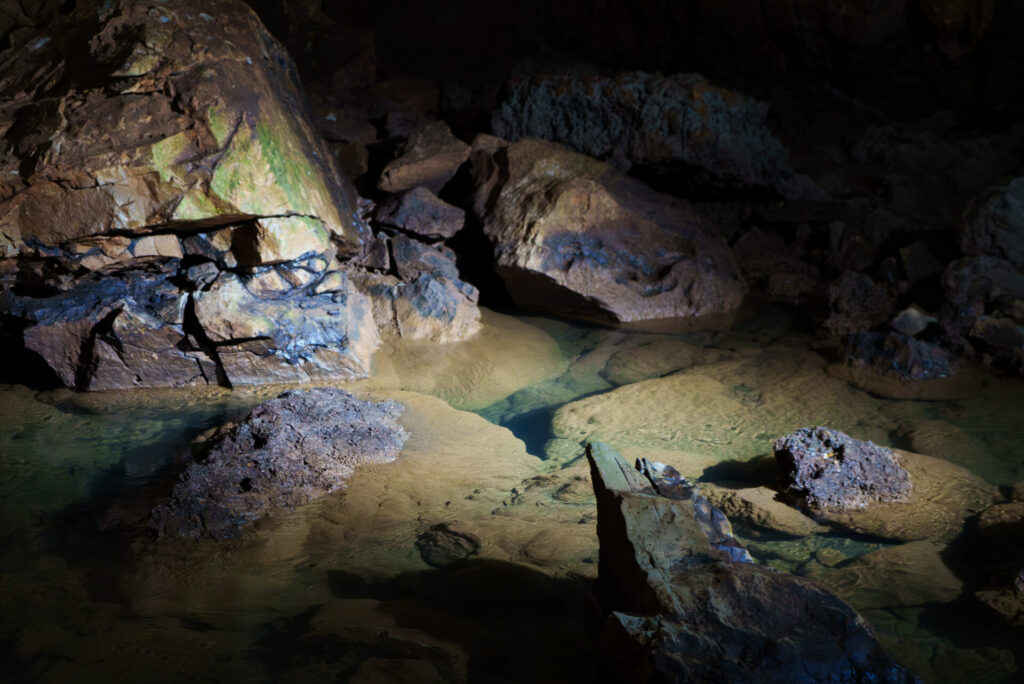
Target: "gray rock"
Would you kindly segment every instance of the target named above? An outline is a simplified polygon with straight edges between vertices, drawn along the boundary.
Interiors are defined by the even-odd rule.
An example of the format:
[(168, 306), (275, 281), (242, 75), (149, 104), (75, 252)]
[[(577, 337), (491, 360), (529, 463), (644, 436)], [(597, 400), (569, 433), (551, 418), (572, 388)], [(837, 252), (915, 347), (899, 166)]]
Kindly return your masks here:
[(768, 106), (736, 92), (714, 86), (697, 74), (662, 75), (628, 71), (612, 77), (582, 77), (566, 75), (546, 75), (520, 79), (509, 84), (507, 97), (491, 119), (495, 135), (515, 141), (531, 137), (560, 142), (579, 152), (608, 161), (623, 171), (633, 165), (680, 165), (696, 171), (696, 179), (710, 185), (770, 190), (790, 199), (817, 196), (821, 191), (808, 179), (794, 173), (785, 149), (764, 124)]
[(427, 188), (418, 187), (383, 201), (376, 209), (375, 219), (378, 223), (407, 232), (432, 241), (452, 238), (463, 226), (465, 219), (464, 211), (441, 200)]
[(210, 442), (200, 446), (198, 458), (187, 466), (167, 503), (153, 509), (151, 525), (160, 536), (225, 539), (237, 535), (243, 527), (279, 509), (295, 507), (341, 488), (359, 464), (394, 462), (409, 434), (395, 421), (403, 408), (392, 400), (378, 403), (358, 399), (347, 392), (329, 387), (302, 391), (292, 390), (254, 408), (242, 423), (222, 429)]
[(823, 427), (801, 429), (775, 441), (773, 447), (780, 474), (783, 491), (804, 505), (814, 508), (837, 509), (862, 509), (873, 503), (890, 503), (906, 500), (912, 491), (908, 473), (901, 467), (892, 450), (878, 446), (869, 441), (856, 440), (841, 432)]

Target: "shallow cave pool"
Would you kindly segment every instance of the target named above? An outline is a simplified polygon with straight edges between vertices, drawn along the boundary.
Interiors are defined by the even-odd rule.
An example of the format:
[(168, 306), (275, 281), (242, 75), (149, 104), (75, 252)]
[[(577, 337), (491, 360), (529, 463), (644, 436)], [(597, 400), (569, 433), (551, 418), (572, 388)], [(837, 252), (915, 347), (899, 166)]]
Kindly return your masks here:
[[(717, 496), (776, 483), (771, 441), (799, 427), (822, 424), (887, 446), (930, 455), (987, 484), (998, 498), (1024, 478), (1024, 383), (991, 377), (976, 396), (947, 401), (897, 401), (878, 398), (830, 376), (815, 339), (788, 310), (768, 308), (743, 317), (728, 330), (664, 334), (612, 330), (484, 311), (484, 331), (472, 340), (440, 347), (405, 344), (380, 352), (373, 379), (338, 385), (369, 398), (392, 397), (405, 407), (401, 421), (412, 435), (396, 463), (359, 468), (344, 491), (254, 524), (238, 538), (224, 542), (157, 539), (146, 529), (150, 510), (165, 499), (200, 433), (238, 418), (283, 388), (150, 390), (86, 394), (0, 385), (0, 554), (0, 645), (6, 678), (13, 681), (256, 681), (593, 681), (596, 677), (587, 637), (590, 586), (597, 574), (596, 512), (582, 443), (604, 440), (625, 455), (667, 462)], [(922, 541), (842, 532), (808, 519), (805, 528), (779, 527), (754, 515), (733, 518), (736, 531), (758, 562), (814, 578), (842, 595), (869, 620), (890, 653), (927, 682), (1019, 682), (1024, 640), (974, 597), (1020, 543), (978, 530), (974, 510), (960, 533)], [(441, 523), (470, 533), (480, 542), (467, 558), (451, 564), (427, 564), (419, 539)], [(955, 507), (956, 486), (942, 490)]]

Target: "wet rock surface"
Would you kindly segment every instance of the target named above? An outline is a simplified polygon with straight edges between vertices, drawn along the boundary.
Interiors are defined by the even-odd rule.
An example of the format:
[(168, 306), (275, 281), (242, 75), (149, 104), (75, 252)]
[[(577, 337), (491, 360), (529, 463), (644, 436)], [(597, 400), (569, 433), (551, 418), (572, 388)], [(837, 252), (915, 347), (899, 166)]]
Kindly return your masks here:
[(888, 503), (904, 501), (909, 497), (913, 485), (908, 474), (892, 450), (852, 438), (843, 433), (823, 427), (801, 429), (774, 442), (773, 447), (784, 491), (802, 504), (814, 509), (861, 509), (876, 503)]
[[(695, 680), (722, 681), (790, 681), (804, 677), (837, 682), (879, 681), (892, 682), (919, 681), (886, 654), (868, 624), (848, 605), (816, 583), (749, 562), (736, 562), (712, 543), (714, 533), (699, 521), (702, 497), (674, 499), (661, 496), (611, 448), (595, 443), (589, 451), (599, 518), (600, 560), (595, 596), (604, 622), (599, 644), (609, 671), (630, 681)], [(724, 658), (720, 647), (729, 644)]]
[(394, 461), (409, 435), (396, 421), (402, 409), (396, 402), (368, 402), (339, 389), (320, 388), (306, 391), (289, 391), (254, 408), (243, 422), (223, 430), (207, 444), (201, 446), (195, 461), (186, 468), (168, 503), (153, 509), (151, 525), (160, 536), (229, 538), (240, 533), (243, 527), (280, 509), (296, 507), (341, 488), (359, 465)]
[(606, 322), (625, 322), (728, 314), (738, 307), (745, 289), (727, 246), (717, 237), (711, 224), (684, 201), (656, 193), (639, 182), (619, 174), (608, 165), (551, 143), (531, 139), (508, 145), (492, 140), (477, 145), (473, 154), (476, 211), (483, 221), (483, 230), (493, 244), (497, 271), (516, 303), (525, 308)]

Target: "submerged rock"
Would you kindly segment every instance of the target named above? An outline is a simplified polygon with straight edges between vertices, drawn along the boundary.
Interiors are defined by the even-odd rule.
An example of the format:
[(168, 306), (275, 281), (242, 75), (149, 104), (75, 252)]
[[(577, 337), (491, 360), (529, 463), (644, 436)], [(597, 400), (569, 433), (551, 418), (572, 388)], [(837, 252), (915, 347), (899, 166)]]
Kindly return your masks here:
[(862, 509), (872, 504), (905, 501), (910, 494), (912, 486), (909, 475), (901, 466), (893, 451), (869, 442), (854, 439), (843, 433), (823, 427), (801, 429), (775, 441), (773, 447), (784, 491), (802, 504), (814, 509)]
[(282, 508), (297, 506), (339, 489), (360, 464), (393, 462), (409, 435), (395, 420), (403, 408), (393, 401), (376, 403), (362, 400), (343, 390), (320, 388), (304, 391), (289, 391), (254, 408), (243, 422), (223, 429), (203, 448), (203, 453), (189, 465), (172, 491), (169, 502), (153, 509), (151, 525), (160, 536), (229, 538), (238, 534), (242, 527)]
[(845, 361), (828, 366), (829, 374), (879, 396), (897, 399), (944, 399), (968, 396), (977, 392), (981, 385), (981, 378), (963, 366), (952, 352), (932, 342), (916, 339), (905, 334), (860, 331), (844, 337), (842, 346), (845, 353)]
[(617, 323), (728, 314), (737, 308), (746, 291), (727, 245), (715, 234), (713, 226), (686, 202), (654, 192), (640, 182), (617, 173), (609, 165), (544, 141), (526, 140), (505, 147), (499, 140), (479, 140), (472, 157), (476, 186), (475, 207), (494, 249), (496, 268), (515, 302), (525, 308), (604, 322)]
[(453, 522), (436, 524), (418, 537), (416, 545), (424, 562), (433, 567), (445, 567), (478, 554), (481, 542), (478, 536), (466, 530), (460, 524)]
[(693, 487), (689, 495), (676, 499), (660, 495), (655, 480), (646, 480), (609, 447), (593, 443), (588, 451), (597, 502), (600, 548), (599, 575), (594, 594), (604, 622), (599, 647), (611, 675), (626, 681), (681, 681), (778, 682), (804, 681), (859, 682), (914, 682), (918, 679), (887, 657), (870, 627), (850, 606), (815, 582), (748, 562), (735, 562), (714, 544), (716, 534), (702, 519), (701, 510), (712, 509)]
[(767, 106), (737, 92), (714, 86), (697, 74), (663, 75), (632, 72), (609, 77), (537, 76), (512, 82), (507, 97), (493, 117), (492, 127), (496, 135), (509, 139), (540, 138), (563, 143), (580, 152), (609, 162), (621, 169), (649, 165), (678, 166), (691, 171), (698, 181), (709, 185), (773, 191), (789, 199), (816, 195), (813, 183), (793, 172), (786, 150), (765, 125)]

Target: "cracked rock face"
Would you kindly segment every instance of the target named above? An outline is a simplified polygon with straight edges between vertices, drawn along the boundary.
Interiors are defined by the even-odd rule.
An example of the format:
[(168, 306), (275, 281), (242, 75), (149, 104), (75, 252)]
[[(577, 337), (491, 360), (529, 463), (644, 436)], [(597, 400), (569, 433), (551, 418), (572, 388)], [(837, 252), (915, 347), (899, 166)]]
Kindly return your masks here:
[[(309, 107), (290, 59), (242, 0), (179, 0), (163, 3), (86, 0), (38, 29), (12, 33), (13, 48), (0, 54), (0, 261), (4, 266), (0, 295), (0, 323), (47, 363), (63, 385), (83, 390), (217, 383), (227, 385), (365, 376), (380, 340), (370, 293), (357, 289), (372, 233), (352, 211), (350, 193), (308, 116)], [(457, 309), (468, 323), (449, 337), (476, 331), (475, 290), (462, 292), (427, 274), (396, 280), (396, 287), (419, 288), (408, 299), (422, 318), (449, 323)]]
[(494, 248), (497, 271), (519, 307), (603, 322), (620, 323), (658, 319), (678, 319), (727, 314), (738, 307), (746, 290), (728, 246), (715, 233), (712, 225), (687, 202), (652, 191), (642, 183), (617, 173), (610, 165), (572, 151), (560, 145), (533, 139), (510, 144), (491, 138), (478, 138), (472, 157), (475, 186), (475, 209)]
[(142, 234), (164, 225), (206, 227), (249, 219), (264, 220), (256, 254), (267, 260), (281, 259), (279, 242), (325, 253), (330, 236), (343, 243), (356, 244), (363, 229), (349, 212), (339, 179), (306, 115), (307, 107), (290, 59), (243, 3), (233, 0), (210, 2), (183, 1), (154, 5), (124, 1), (114, 3), (84, 2), (68, 17), (61, 15), (36, 35), (21, 34), (12, 49), (0, 56), (0, 132), (4, 142), (0, 165), (0, 247), (6, 256), (73, 244), (87, 237), (111, 233)]
[(254, 408), (243, 422), (224, 428), (199, 450), (204, 452), (186, 468), (167, 503), (152, 510), (152, 525), (160, 535), (183, 537), (210, 537), (222, 539), (237, 535), (244, 526), (279, 509), (301, 505), (343, 487), (347, 478), (362, 464), (394, 462), (409, 434), (395, 421), (403, 408), (394, 401), (374, 402), (362, 400), (340, 389), (318, 388), (305, 391), (289, 391)]

